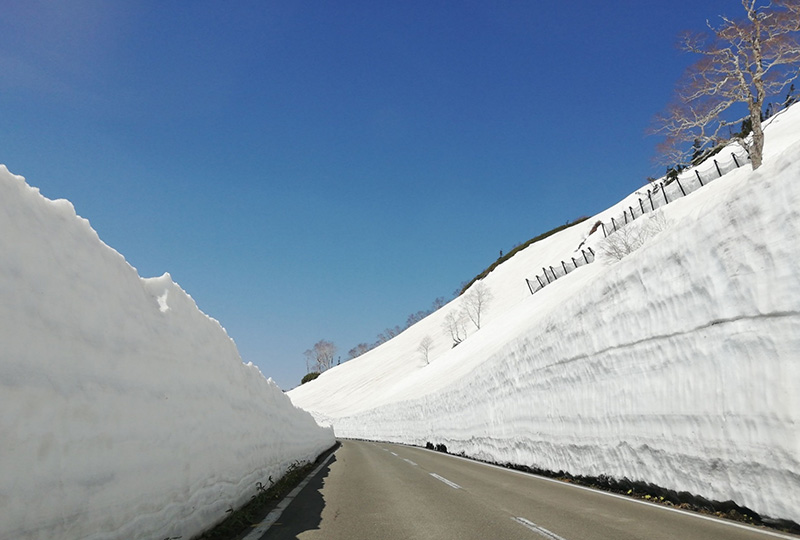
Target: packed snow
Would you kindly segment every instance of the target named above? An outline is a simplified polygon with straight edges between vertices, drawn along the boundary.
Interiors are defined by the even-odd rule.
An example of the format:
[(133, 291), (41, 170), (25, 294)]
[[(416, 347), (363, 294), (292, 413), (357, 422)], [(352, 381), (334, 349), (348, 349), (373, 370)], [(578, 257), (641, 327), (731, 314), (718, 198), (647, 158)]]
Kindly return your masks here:
[[(594, 224), (620, 215), (648, 189), (647, 185), (599, 215), (521, 250), (481, 281), (494, 297), (485, 307), (480, 330), (466, 319), (467, 339), (453, 348), (447, 318), (463, 311), (469, 292), (376, 349), (331, 370), (289, 393), (292, 401), (335, 429), (337, 436), (417, 444), (444, 443), (449, 451), (496, 462), (506, 462), (581, 475), (604, 475), (642, 481), (720, 501), (731, 499), (766, 516), (800, 521), (800, 265), (800, 107), (795, 106), (772, 118), (766, 129), (765, 164), (755, 172), (747, 165), (628, 225), (630, 231), (650, 229), (641, 246), (620, 260), (608, 255), (602, 230), (589, 235)], [(526, 283), (545, 267), (580, 255), (579, 246), (591, 247), (598, 255), (595, 263), (584, 265), (532, 295)], [(427, 363), (420, 345), (428, 335), (431, 339)]]
[(242, 364), (235, 345), (218, 322), (199, 311), (194, 301), (167, 275), (143, 280), (119, 253), (102, 243), (87, 221), (77, 216), (68, 200), (48, 200), (0, 165), (0, 448), (0, 539), (155, 539), (181, 537), (188, 540), (224, 517), (229, 508), (239, 506), (257, 492), (257, 485), (279, 477), (295, 462), (312, 460), (335, 442), (330, 428), (320, 428), (309, 414), (295, 407), (280, 389), (254, 366)]

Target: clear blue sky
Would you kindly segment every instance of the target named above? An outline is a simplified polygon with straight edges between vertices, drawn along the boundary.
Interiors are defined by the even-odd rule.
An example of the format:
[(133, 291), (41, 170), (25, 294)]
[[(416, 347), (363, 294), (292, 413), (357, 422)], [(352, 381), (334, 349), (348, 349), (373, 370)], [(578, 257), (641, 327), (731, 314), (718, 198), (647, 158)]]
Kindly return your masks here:
[(51, 198), (68, 198), (101, 236), (147, 278), (168, 271), (206, 313), (219, 320), (237, 344), (244, 361), (252, 361), (286, 390), (296, 385), (305, 371), (303, 352), (321, 338), (335, 342), (343, 359), (358, 342), (372, 342), (384, 328), (403, 324), (410, 313), (427, 308), (437, 296), (447, 296), (514, 245), (569, 220), (604, 209), (663, 170), (651, 164), (657, 139), (644, 136), (653, 116), (667, 104), (675, 81), (692, 59), (674, 47), (679, 30), (702, 27), (706, 18), (742, 10), (738, 0), (718, 1), (397, 1), (138, 1), (3, 1), (0, 40), (0, 161)]

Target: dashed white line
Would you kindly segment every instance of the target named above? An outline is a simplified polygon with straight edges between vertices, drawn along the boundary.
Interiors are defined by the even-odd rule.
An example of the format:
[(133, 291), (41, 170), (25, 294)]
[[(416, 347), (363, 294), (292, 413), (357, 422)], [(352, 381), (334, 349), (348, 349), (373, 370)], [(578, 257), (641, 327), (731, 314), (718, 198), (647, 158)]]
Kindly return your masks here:
[(455, 489), (461, 489), (461, 486), (449, 480), (434, 473), (430, 473), (431, 476), (437, 479)]
[(524, 518), (518, 517), (512, 517), (512, 521), (513, 520), (549, 540), (565, 540), (564, 538), (544, 528), (539, 526), (532, 522)]
[(398, 457), (398, 454), (394, 452), (390, 452), (393, 456)]
[(402, 459), (413, 466), (417, 466), (417, 464), (409, 459), (404, 458)]

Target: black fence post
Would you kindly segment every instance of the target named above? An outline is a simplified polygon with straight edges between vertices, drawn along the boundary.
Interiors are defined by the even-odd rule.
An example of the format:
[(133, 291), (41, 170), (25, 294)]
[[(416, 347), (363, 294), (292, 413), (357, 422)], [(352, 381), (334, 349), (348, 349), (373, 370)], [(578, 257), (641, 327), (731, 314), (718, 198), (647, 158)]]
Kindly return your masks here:
[(605, 239), (607, 236), (607, 234), (605, 226), (603, 222), (601, 222), (601, 226), (603, 231), (604, 237)]
[(654, 203), (653, 205), (652, 195), (650, 190), (648, 190), (648, 196), (651, 207), (651, 211), (654, 211)]
[(663, 194), (665, 200), (665, 204), (669, 204), (669, 202), (667, 197), (665, 188), (663, 184), (661, 186), (661, 190)]
[(703, 186), (704, 185), (701, 177), (698, 171), (695, 168), (695, 172), (699, 181), (701, 186)]
[(625, 223), (626, 224), (628, 223), (627, 212), (627, 210), (624, 210), (623, 215)]
[(588, 249), (591, 254), (592, 254), (593, 258), (595, 257), (595, 254), (592, 248), (590, 247), (586, 248)]
[(685, 198), (686, 194), (686, 193), (679, 180), (679, 179), (676, 178), (676, 180), (682, 193)]
[(589, 263), (588, 259), (584, 250), (582, 248), (582, 254), (587, 264)]
[(531, 294), (534, 294), (534, 291), (532, 285), (531, 287), (531, 282), (526, 278), (525, 280)]
[(633, 207), (629, 206), (629, 209), (631, 213), (631, 219), (634, 220), (635, 218), (634, 210)]
[(564, 261), (562, 259), (561, 264), (562, 262), (562, 267), (566, 276), (567, 272), (568, 274), (567, 268)]
[(738, 169), (740, 166), (736, 157), (735, 153), (732, 152), (731, 154), (735, 164)]
[(612, 222), (612, 225), (614, 229), (615, 233), (617, 230), (617, 229), (615, 221), (613, 217), (611, 218)]
[(538, 275), (537, 274), (536, 278), (539, 283), (541, 288), (543, 288), (545, 285), (542, 281)]
[(639, 197), (640, 208), (643, 215), (645, 212), (643, 205), (642, 199), (640, 198)]
[(722, 176), (722, 174), (719, 167), (718, 163), (716, 159), (713, 160), (717, 171), (720, 177)]
[(551, 265), (550, 267), (549, 267), (553, 275), (554, 280), (556, 280), (558, 277), (555, 272), (555, 271)]
[(543, 269), (543, 273), (548, 282), (548, 284), (552, 282), (547, 274), (546, 270), (543, 266), (542, 271)]
[(576, 270), (578, 266), (577, 262), (576, 262), (574, 257), (571, 257), (572, 262), (574, 267), (575, 267)]

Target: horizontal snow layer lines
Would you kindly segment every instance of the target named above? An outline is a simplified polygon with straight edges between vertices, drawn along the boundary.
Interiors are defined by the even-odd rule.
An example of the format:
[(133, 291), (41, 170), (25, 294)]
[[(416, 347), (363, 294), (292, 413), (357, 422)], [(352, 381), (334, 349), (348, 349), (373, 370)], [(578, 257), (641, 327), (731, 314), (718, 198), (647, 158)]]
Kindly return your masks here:
[(279, 388), (253, 365), (243, 365), (235, 345), (218, 322), (199, 311), (193, 299), (166, 275), (143, 280), (118, 252), (106, 246), (67, 201), (50, 201), (0, 165), (0, 429), (2, 443), (0, 475), (0, 539), (29, 540), (69, 538), (96, 540), (179, 537), (191, 538), (225, 517), (227, 509), (239, 506), (257, 492), (257, 485), (282, 476), (295, 461), (311, 461), (334, 443), (333, 430), (320, 428), (309, 414), (295, 407)]

